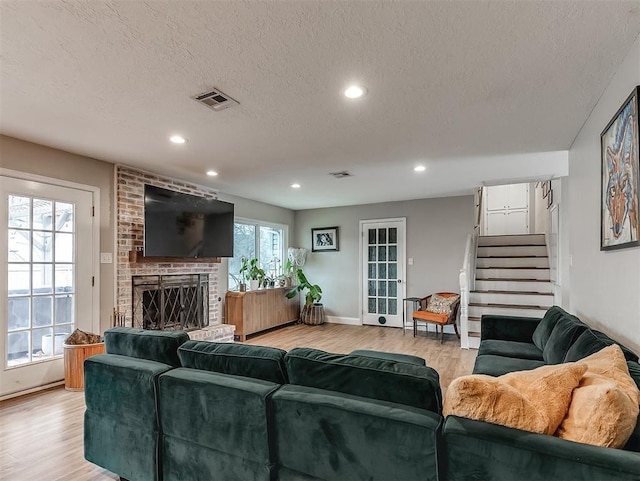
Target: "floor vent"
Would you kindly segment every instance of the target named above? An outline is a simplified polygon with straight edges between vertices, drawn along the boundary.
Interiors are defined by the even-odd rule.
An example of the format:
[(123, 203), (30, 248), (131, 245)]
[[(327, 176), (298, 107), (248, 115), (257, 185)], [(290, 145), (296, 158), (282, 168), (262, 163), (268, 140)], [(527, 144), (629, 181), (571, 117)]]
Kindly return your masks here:
[(223, 110), (235, 105), (239, 105), (239, 102), (238, 102), (215, 87), (206, 92), (196, 95), (191, 98), (201, 103), (207, 107), (215, 111)]
[(339, 179), (352, 176), (352, 175), (354, 175), (347, 171), (341, 171), (337, 172), (331, 172), (329, 175), (333, 176), (334, 178)]

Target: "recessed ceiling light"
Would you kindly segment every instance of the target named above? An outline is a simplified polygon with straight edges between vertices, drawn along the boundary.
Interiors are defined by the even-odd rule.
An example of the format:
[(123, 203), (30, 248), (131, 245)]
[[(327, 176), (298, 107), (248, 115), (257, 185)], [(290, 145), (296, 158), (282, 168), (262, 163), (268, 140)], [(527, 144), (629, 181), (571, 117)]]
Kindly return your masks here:
[(298, 189), (302, 186), (301, 185), (297, 183), (293, 183), (292, 185), (291, 183), (291, 188)]
[(344, 92), (344, 94), (347, 98), (354, 99), (359, 98), (363, 96), (365, 92), (365, 88), (357, 85), (351, 85), (353, 86), (349, 86)]
[(426, 169), (426, 167), (422, 165), (419, 165), (414, 168), (415, 173), (416, 172), (424, 172)]
[(205, 173), (209, 176), (216, 176), (219, 174), (215, 171), (213, 170), (209, 170)]
[(169, 138), (169, 139), (172, 143), (179, 144), (184, 144), (188, 141), (186, 138), (179, 135), (174, 135)]

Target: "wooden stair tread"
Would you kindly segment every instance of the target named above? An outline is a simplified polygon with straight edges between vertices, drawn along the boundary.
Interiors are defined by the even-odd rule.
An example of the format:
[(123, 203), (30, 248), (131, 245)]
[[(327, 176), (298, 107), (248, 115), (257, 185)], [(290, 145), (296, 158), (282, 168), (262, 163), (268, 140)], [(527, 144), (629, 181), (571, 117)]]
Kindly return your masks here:
[(469, 306), (478, 307), (482, 307), (505, 308), (522, 309), (529, 310), (547, 310), (550, 306), (526, 305), (503, 304), (493, 303), (469, 303)]
[(496, 266), (493, 266), (489, 267), (476, 267), (476, 270), (481, 269), (521, 269), (537, 269), (548, 270), (551, 268), (547, 267), (541, 267), (533, 266), (529, 267), (525, 266), (508, 266), (502, 267)]
[(489, 294), (517, 294), (534, 295), (538, 295), (553, 296), (553, 293), (548, 293), (533, 291), (515, 291), (493, 290), (472, 290), (471, 293)]
[(548, 280), (539, 279), (533, 278), (503, 278), (481, 277), (476, 277), (476, 281), (494, 281), (517, 282), (551, 282)]
[(544, 255), (478, 255), (477, 258), (481, 259), (512, 258), (516, 259), (527, 258), (534, 258), (543, 259), (548, 257), (546, 254)]
[(478, 247), (501, 247), (499, 248), (506, 247), (544, 247), (547, 245), (545, 244), (481, 244), (483, 245), (478, 245)]

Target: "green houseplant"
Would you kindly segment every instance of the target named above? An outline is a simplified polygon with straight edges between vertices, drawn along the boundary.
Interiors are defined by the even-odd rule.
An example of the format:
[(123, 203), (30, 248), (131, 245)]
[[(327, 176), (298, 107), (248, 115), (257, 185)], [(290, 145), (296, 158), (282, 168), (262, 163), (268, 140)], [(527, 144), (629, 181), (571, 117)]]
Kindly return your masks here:
[(316, 284), (311, 284), (306, 277), (302, 269), (297, 269), (298, 284), (286, 293), (286, 297), (292, 299), (299, 293), (305, 297), (305, 304), (302, 309), (301, 314), (301, 321), (306, 324), (317, 325), (325, 322), (325, 314), (323, 306), (320, 302), (322, 295), (322, 290), (320, 286)]
[(265, 271), (259, 267), (257, 258), (253, 258), (248, 261), (245, 267), (244, 259), (240, 272), (246, 272), (245, 276), (250, 282), (250, 288), (253, 290), (258, 289), (263, 282), (265, 277)]
[[(249, 260), (247, 257), (243, 256), (241, 259), (241, 266), (239, 270), (239, 274), (240, 278), (237, 282), (238, 282), (239, 292), (246, 292), (246, 280), (248, 280)], [(235, 276), (234, 277), (235, 280)]]

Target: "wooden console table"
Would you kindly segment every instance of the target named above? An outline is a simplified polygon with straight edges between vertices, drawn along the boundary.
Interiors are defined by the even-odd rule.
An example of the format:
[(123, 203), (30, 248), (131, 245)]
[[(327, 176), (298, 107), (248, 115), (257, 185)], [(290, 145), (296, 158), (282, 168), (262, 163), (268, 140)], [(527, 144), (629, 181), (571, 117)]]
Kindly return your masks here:
[(289, 288), (265, 288), (243, 292), (233, 291), (227, 291), (225, 299), (225, 322), (236, 326), (235, 334), (241, 342), (249, 335), (299, 320), (300, 312), (299, 298), (287, 299), (285, 295)]

